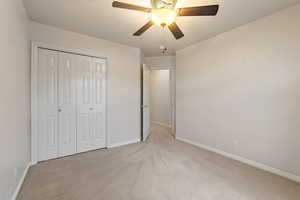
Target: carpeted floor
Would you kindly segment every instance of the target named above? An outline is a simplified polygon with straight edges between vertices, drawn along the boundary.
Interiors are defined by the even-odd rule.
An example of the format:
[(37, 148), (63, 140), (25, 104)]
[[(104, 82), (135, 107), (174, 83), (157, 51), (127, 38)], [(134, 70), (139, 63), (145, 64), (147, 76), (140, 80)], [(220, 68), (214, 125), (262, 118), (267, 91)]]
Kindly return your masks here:
[(30, 168), (29, 172), (17, 200), (300, 200), (300, 184), (226, 158), (221, 156), (175, 140), (170, 136), (168, 129), (153, 125), (149, 140), (145, 143), (131, 145), (105, 150), (100, 150), (40, 163)]

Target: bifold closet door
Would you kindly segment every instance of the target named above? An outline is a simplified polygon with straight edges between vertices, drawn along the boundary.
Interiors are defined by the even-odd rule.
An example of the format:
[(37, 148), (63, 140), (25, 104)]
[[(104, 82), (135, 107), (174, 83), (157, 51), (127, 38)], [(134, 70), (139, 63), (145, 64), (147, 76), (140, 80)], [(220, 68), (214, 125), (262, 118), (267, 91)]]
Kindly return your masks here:
[(58, 156), (58, 92), (58, 52), (49, 50), (39, 49), (39, 53), (38, 82), (38, 160), (40, 161), (55, 158)]
[(51, 159), (106, 147), (106, 140), (105, 91), (105, 76), (106, 64), (105, 60), (44, 49), (39, 49), (38, 85), (38, 160), (41, 161)]
[(105, 64), (105, 60), (82, 56), (78, 56), (78, 63), (77, 98), (77, 151), (82, 152), (106, 147), (105, 128)]
[(70, 54), (44, 49), (39, 49), (38, 89), (38, 100), (39, 104), (38, 109), (38, 130), (38, 138), (39, 160), (41, 161), (69, 155), (76, 153), (76, 82), (75, 78), (76, 66), (76, 56)]
[(75, 80), (76, 74), (76, 65), (77, 60), (75, 55), (66, 53), (59, 53), (58, 77), (58, 109), (59, 129), (58, 133), (59, 137), (59, 157), (74, 154), (76, 153), (76, 78)]

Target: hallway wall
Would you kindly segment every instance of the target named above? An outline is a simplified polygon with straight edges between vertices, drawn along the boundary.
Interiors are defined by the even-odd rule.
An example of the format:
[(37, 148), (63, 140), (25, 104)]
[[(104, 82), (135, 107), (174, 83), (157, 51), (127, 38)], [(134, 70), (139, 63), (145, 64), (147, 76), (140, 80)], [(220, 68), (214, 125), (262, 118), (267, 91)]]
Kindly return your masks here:
[(168, 70), (151, 70), (150, 81), (150, 105), (151, 121), (154, 122), (162, 123), (162, 124), (170, 126), (171, 121), (171, 117), (170, 96), (170, 71)]
[(176, 57), (174, 56), (160, 56), (156, 57), (145, 57), (144, 61), (146, 62), (144, 63), (152, 69), (163, 68), (175, 68), (176, 64)]

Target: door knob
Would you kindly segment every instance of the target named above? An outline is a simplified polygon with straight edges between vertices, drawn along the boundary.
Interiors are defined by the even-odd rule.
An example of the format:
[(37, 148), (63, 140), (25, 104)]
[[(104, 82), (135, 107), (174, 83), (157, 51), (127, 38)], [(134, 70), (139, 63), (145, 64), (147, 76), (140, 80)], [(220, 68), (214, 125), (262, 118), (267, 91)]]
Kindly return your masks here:
[(58, 112), (62, 112), (62, 109), (58, 109)]
[(89, 108), (90, 111), (94, 110), (92, 109), (94, 108)]

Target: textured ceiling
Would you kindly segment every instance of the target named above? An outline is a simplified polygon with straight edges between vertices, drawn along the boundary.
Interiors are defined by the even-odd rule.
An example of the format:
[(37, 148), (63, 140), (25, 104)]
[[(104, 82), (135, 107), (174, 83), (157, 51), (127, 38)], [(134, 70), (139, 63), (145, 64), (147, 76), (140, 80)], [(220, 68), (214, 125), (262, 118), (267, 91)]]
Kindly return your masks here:
[[(215, 17), (181, 17), (177, 18), (177, 22), (184, 33), (186, 37), (176, 41), (168, 30), (164, 30), (160, 27), (154, 26), (140, 37), (133, 37), (132, 34), (150, 19), (151, 14), (128, 10), (112, 8), (112, 0), (23, 0), (31, 20), (41, 23), (103, 39), (141, 48), (146, 56), (156, 56), (160, 55), (159, 45), (163, 45), (167, 46), (169, 50), (169, 54), (175, 54), (176, 50), (184, 48), (192, 44), (199, 42), (236, 27), (272, 13), (281, 9), (286, 8), (300, 2), (300, 0), (179, 0), (179, 7), (185, 7), (203, 5), (220, 4), (219, 14)], [(150, 0), (121, 0), (119, 1), (150, 7)]]

